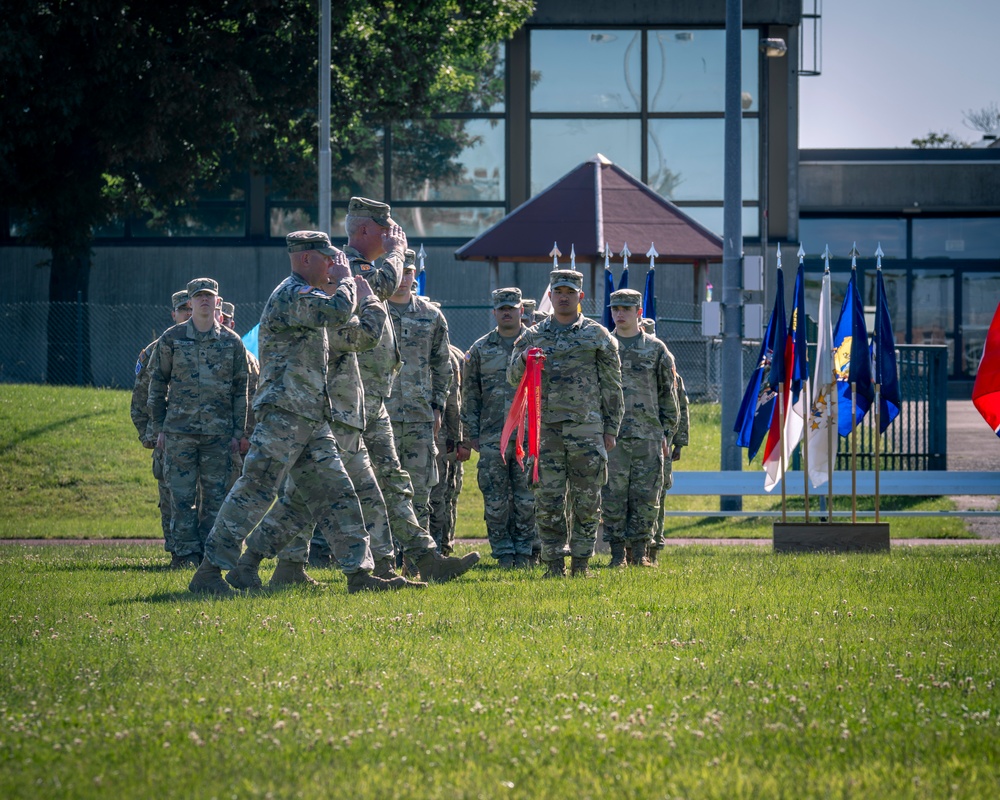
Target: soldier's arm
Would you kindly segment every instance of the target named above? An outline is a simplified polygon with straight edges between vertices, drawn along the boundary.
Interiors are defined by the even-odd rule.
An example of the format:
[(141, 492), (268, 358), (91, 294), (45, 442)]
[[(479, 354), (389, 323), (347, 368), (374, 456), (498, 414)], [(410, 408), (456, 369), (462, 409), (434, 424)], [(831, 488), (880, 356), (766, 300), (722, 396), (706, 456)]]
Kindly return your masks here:
[[(148, 368), (150, 360), (153, 356), (144, 349), (140, 354), (136, 366), (136, 374), (132, 393), (130, 409), (130, 417), (137, 431), (139, 440), (144, 447), (151, 448), (155, 442), (155, 437), (150, 428), (150, 417), (147, 404), (148, 399), (150, 372)], [(150, 351), (155, 354), (155, 346)]]
[(288, 319), (291, 325), (312, 328), (343, 325), (349, 321), (356, 307), (357, 291), (353, 278), (348, 277), (340, 280), (331, 294), (311, 286), (303, 286), (295, 290), (295, 294), (288, 304)]
[(248, 396), (249, 370), (246, 349), (241, 340), (237, 335), (233, 358), (233, 376), (231, 384), (231, 395), (233, 399), (232, 438), (237, 442), (243, 437), (246, 431), (248, 408)]
[(372, 269), (357, 273), (365, 276), (379, 300), (384, 301), (394, 293), (398, 287), (402, 276), (404, 260), (403, 254), (396, 252), (390, 252), (375, 261)]
[(173, 352), (172, 341), (166, 341), (161, 340), (155, 351), (155, 357), (151, 357), (147, 367), (150, 371), (150, 381), (147, 405), (150, 413), (151, 433), (157, 436), (161, 433), (167, 410), (167, 396), (169, 383), (172, 371), (172, 358)]
[(605, 435), (617, 436), (624, 413), (624, 403), (620, 360), (616, 340), (607, 333), (596, 355), (598, 377), (601, 400), (601, 409)]
[(354, 316), (344, 325), (328, 329), (329, 345), (331, 350), (346, 352), (364, 352), (375, 348), (380, 340), (387, 315), (384, 307), (376, 297), (372, 296), (362, 301), (358, 314)]
[(437, 410), (443, 411), (445, 407), (454, 378), (450, 355), (450, 347), (447, 323), (443, 315), (438, 314), (438, 321), (433, 334), (430, 356), (431, 384), (431, 405)]
[(675, 449), (689, 445), (689, 402), (682, 376), (677, 373), (677, 390), (679, 410), (679, 418), (678, 427), (673, 442)]
[(672, 440), (678, 426), (679, 409), (676, 388), (676, 371), (673, 357), (665, 347), (661, 347), (657, 367), (658, 410), (660, 423), (668, 446)]
[(533, 345), (534, 340), (533, 333), (534, 329), (530, 329), (522, 333), (514, 343), (507, 370), (507, 379), (509, 384), (513, 386), (518, 386), (527, 366), (523, 356)]
[(470, 442), (476, 442), (480, 437), (480, 420), (482, 401), (482, 393), (480, 371), (480, 360), (479, 349), (475, 346), (468, 352), (465, 363), (461, 387), (462, 396), (461, 407), (461, 414), (465, 434)]

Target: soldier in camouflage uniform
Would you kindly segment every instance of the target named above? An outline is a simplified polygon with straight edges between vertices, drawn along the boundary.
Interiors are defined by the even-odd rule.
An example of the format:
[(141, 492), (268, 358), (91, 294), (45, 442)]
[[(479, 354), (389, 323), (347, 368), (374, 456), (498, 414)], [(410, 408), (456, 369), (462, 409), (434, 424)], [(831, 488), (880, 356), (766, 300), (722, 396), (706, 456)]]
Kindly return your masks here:
[(526, 327), (532, 327), (535, 323), (535, 313), (537, 304), (534, 299), (526, 298), (521, 300), (522, 304), (521, 312), (522, 314), (522, 324)]
[[(187, 566), (197, 566), (198, 560), (196, 556), (182, 557), (176, 555), (170, 528), (171, 514), (171, 502), (169, 485), (165, 478), (163, 464), (163, 449), (156, 447), (157, 436), (153, 434), (147, 405), (150, 373), (147, 367), (159, 338), (159, 336), (140, 351), (135, 367), (135, 378), (131, 400), (130, 415), (143, 447), (152, 451), (152, 472), (158, 483), (158, 505), (161, 515), (161, 528), (163, 533), (165, 550), (172, 555), (170, 568), (178, 569)], [(186, 323), (192, 314), (187, 289), (173, 293), (171, 300), (172, 307), (171, 316), (175, 324)]]
[(447, 323), (442, 313), (431, 303), (413, 294), (411, 289), (416, 273), (415, 264), (407, 263), (404, 267), (399, 287), (388, 299), (389, 316), (399, 347), (403, 363), (393, 382), (391, 393), (384, 402), (392, 425), (394, 441), (403, 467), (409, 474), (414, 490), (413, 505), (422, 527), (429, 530), (430, 516), (430, 491), (438, 482), (436, 435), (442, 424), (443, 414), (453, 380)]
[(678, 424), (678, 410), (673, 357), (660, 340), (640, 330), (642, 295), (636, 290), (621, 289), (610, 294), (610, 305), (621, 364), (625, 411), (616, 448), (609, 454), (608, 479), (602, 495), (604, 539), (611, 547), (611, 567), (623, 567), (626, 562), (626, 546), (630, 552), (630, 564), (649, 567), (647, 548), (653, 536), (662, 493), (665, 452), (669, 451)]
[[(252, 407), (252, 403), (256, 390), (260, 372), (259, 363), (254, 355), (248, 348), (246, 352), (248, 364), (248, 410), (244, 436), (241, 438), (238, 453), (232, 454), (229, 476), (227, 482), (227, 492), (234, 485), (242, 470), (243, 457), (249, 448), (249, 438), (252, 433), (255, 423)], [(221, 311), (221, 324), (235, 332), (235, 305), (228, 302), (223, 302), (220, 307)]]
[(601, 487), (606, 483), (608, 452), (614, 449), (623, 413), (622, 379), (616, 341), (603, 326), (585, 317), (578, 309), (583, 296), (583, 275), (575, 270), (556, 269), (549, 274), (553, 315), (522, 334), (515, 342), (508, 371), (508, 381), (517, 386), (526, 369), (526, 353), (530, 348), (540, 347), (545, 357), (541, 378), (540, 480), (534, 485), (536, 522), (549, 578), (563, 576), (568, 532), (573, 576), (588, 576), (588, 560), (592, 557), (601, 510)]
[[(171, 492), (171, 529), (176, 555), (182, 558), (201, 557), (208, 531), (225, 497), (231, 454), (237, 452), (246, 424), (248, 371), (245, 349), (239, 337), (216, 321), (215, 312), (218, 284), (212, 278), (199, 278), (189, 282), (187, 289), (193, 311), (191, 320), (166, 330), (160, 338), (149, 366), (150, 378), (148, 401), (152, 432), (157, 435), (157, 446), (164, 449), (165, 469)], [(202, 497), (202, 519), (199, 524), (197, 501), (199, 485)]]
[[(384, 500), (393, 539), (424, 581), (444, 582), (463, 574), (479, 560), (479, 553), (470, 553), (460, 558), (441, 555), (428, 531), (419, 521), (413, 504), (413, 488), (410, 476), (400, 463), (392, 427), (385, 403), (392, 390), (394, 377), (402, 364), (395, 328), (387, 319), (376, 348), (358, 353), (358, 364), (364, 388), (365, 429), (364, 440)], [(353, 197), (350, 201), (345, 227), (349, 243), (344, 249), (354, 275), (367, 277), (379, 301), (385, 301), (396, 292), (401, 281), (406, 248), (406, 234), (390, 218), (391, 209), (387, 204), (361, 197)]]
[(484, 518), (493, 556), (502, 568), (527, 567), (531, 565), (533, 541), (535, 537), (534, 497), (529, 484), (529, 471), (520, 467), (516, 461), (514, 440), (509, 441), (505, 454), (501, 455), (500, 446), (502, 430), (516, 391), (507, 380), (507, 370), (515, 340), (528, 329), (523, 323), (521, 291), (517, 288), (503, 288), (493, 292), (492, 299), (497, 327), (474, 343), (466, 354), (463, 381), (462, 414), (466, 438), (470, 447), (479, 452), (478, 481), (484, 501)]
[[(404, 588), (406, 581), (386, 581), (370, 575), (374, 565), (358, 498), (345, 468), (330, 426), (333, 410), (327, 386), (329, 342), (327, 327), (343, 325), (352, 318), (357, 300), (372, 294), (366, 283), (351, 278), (346, 267), (334, 268), (335, 250), (324, 232), (298, 231), (285, 237), (292, 272), (272, 293), (265, 306), (259, 328), (261, 375), (254, 405), (257, 420), (241, 476), (228, 495), (206, 543), (205, 558), (188, 587), (195, 593), (226, 594), (231, 590), (220, 574), (223, 568), (230, 570), (227, 580), (239, 588), (258, 586), (257, 568), (264, 557), (272, 557), (300, 531), (321, 522), (323, 529), (334, 533), (332, 545), (341, 570), (347, 575), (348, 593)], [(270, 508), (280, 487), (276, 516), (288, 523), (263, 536), (241, 555), (242, 542)]]
[(656, 565), (659, 551), (665, 546), (664, 525), (664, 513), (667, 494), (672, 486), (672, 464), (680, 460), (682, 447), (689, 445), (689, 403), (683, 379), (678, 373), (677, 378), (677, 390), (679, 410), (679, 420), (678, 427), (673, 439), (671, 452), (665, 454), (663, 490), (658, 517), (654, 530), (654, 537), (649, 548), (649, 559), (652, 564)]
[(446, 555), (453, 551), (458, 497), (461, 491), (464, 467), (459, 448), (463, 440), (461, 416), (461, 382), (464, 353), (453, 345), (449, 345), (449, 356), (452, 370), (453, 382), (446, 401), (442, 424), (436, 436), (437, 464), (439, 480), (430, 492), (430, 531), (441, 552)]

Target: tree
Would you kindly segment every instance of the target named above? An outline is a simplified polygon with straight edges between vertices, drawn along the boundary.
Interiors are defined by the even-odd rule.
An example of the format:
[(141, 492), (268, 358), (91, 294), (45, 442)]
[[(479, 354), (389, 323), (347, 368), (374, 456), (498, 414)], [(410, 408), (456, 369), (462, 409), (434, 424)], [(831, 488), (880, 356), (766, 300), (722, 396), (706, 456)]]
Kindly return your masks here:
[(932, 131), (928, 133), (926, 137), (922, 138), (915, 138), (911, 140), (911, 144), (918, 149), (961, 149), (968, 148), (969, 144), (963, 141), (957, 139), (949, 133), (937, 133)]
[[(153, 211), (163, 214), (196, 198), (199, 193), (251, 168), (291, 187), (314, 181), (317, 132), (318, 3), (314, 0), (187, 0), (181, 3), (128, 0), (2, 0), (0, 32), (0, 187), (5, 205), (18, 210), (24, 240), (51, 251), (50, 302), (86, 300), (93, 228), (115, 217)], [(534, 9), (532, 0), (336, 0), (332, 5), (332, 146), (335, 168), (362, 170), (371, 163), (379, 129), (391, 122), (474, 105), (497, 87), (482, 75), (496, 57), (496, 43), (512, 36)], [(49, 376), (75, 359), (65, 343), (73, 340), (59, 318), (49, 317)], [(82, 380), (90, 381), (89, 358), (85, 357)]]
[(985, 134), (990, 135), (996, 134), (1000, 129), (1000, 106), (995, 102), (989, 103), (989, 105), (978, 110), (966, 110), (963, 114), (964, 121), (967, 127)]

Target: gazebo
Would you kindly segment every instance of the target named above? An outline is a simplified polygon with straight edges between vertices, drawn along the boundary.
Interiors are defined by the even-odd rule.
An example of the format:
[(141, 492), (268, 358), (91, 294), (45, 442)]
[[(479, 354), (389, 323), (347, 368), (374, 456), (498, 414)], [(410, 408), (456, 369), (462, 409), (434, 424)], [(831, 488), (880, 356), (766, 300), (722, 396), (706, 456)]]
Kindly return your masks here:
[(694, 304), (700, 302), (699, 289), (706, 281), (709, 262), (722, 262), (723, 244), (721, 238), (687, 215), (682, 210), (602, 155), (598, 154), (572, 170), (456, 251), (456, 259), (487, 261), (491, 266), (491, 288), (498, 288), (500, 262), (552, 263), (550, 253), (555, 242), (561, 252), (560, 266), (568, 267), (571, 247), (575, 250), (578, 270), (584, 264), (590, 264), (588, 296), (597, 299), (598, 270), (603, 268), (605, 245), (609, 246), (616, 263), (621, 261), (620, 253), (627, 242), (632, 252), (632, 263), (643, 264), (643, 256), (652, 242), (659, 254), (655, 263), (693, 265)]

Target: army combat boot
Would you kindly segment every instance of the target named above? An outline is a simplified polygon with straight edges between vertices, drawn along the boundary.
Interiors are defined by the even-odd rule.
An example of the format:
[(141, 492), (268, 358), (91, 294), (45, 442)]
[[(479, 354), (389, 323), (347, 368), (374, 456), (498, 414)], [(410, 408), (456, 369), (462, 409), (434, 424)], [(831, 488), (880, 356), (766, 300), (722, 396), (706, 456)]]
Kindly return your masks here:
[(543, 561), (546, 567), (546, 571), (543, 577), (548, 578), (562, 578), (566, 576), (565, 567), (565, 559), (561, 557), (554, 560), (548, 561)]
[(426, 588), (427, 584), (423, 582), (407, 580), (409, 579), (396, 573), (394, 569), (395, 557), (387, 557), (387, 558), (376, 560), (374, 569), (372, 573), (373, 576), (387, 581), (400, 588)]
[(271, 589), (291, 585), (319, 585), (318, 581), (310, 577), (305, 571), (305, 564), (301, 562), (296, 562), (280, 559), (268, 585)]
[(349, 594), (367, 591), (379, 592), (384, 591), (391, 591), (409, 588), (421, 588), (427, 585), (410, 582), (400, 576), (388, 580), (377, 577), (365, 571), (360, 571), (347, 575), (347, 589)]
[(585, 578), (592, 577), (588, 567), (589, 561), (589, 557), (574, 557), (571, 558), (571, 577), (581, 577)]
[(240, 557), (235, 568), (226, 575), (226, 582), (237, 589), (246, 590), (258, 590), (262, 588), (262, 583), (258, 574), (258, 568), (263, 556), (251, 550), (247, 549)]
[(634, 566), (641, 567), (650, 567), (652, 562), (646, 557), (647, 543), (643, 540), (637, 540), (632, 543), (632, 559), (630, 563)]
[(206, 557), (193, 575), (188, 587), (191, 592), (198, 594), (207, 594), (221, 596), (231, 595), (232, 591), (223, 578), (221, 573), (221, 569), (213, 564)]
[(465, 573), (480, 561), (480, 555), (477, 551), (461, 557), (443, 556), (431, 549), (415, 561), (421, 580), (428, 583), (433, 582), (441, 583), (449, 581)]
[(654, 567), (658, 567), (658, 553), (660, 548), (650, 545), (647, 550), (650, 566)]
[(624, 541), (610, 541), (611, 560), (609, 564), (609, 568), (622, 568), (626, 566), (625, 553), (625, 545)]

